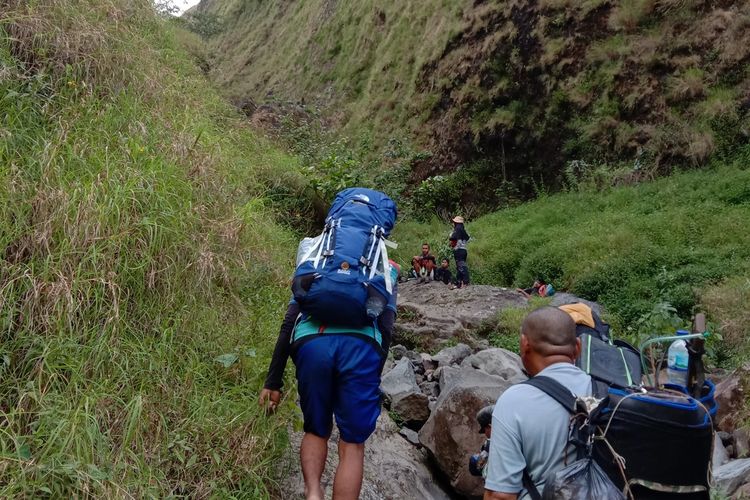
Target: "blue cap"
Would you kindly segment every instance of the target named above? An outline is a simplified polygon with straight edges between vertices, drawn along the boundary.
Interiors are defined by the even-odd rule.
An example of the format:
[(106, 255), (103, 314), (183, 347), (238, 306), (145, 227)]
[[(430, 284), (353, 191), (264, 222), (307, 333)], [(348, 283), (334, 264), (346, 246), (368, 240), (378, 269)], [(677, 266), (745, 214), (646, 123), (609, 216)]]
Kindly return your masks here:
[(676, 334), (679, 336), (689, 335), (691, 333), (687, 330), (681, 329), (676, 331)]

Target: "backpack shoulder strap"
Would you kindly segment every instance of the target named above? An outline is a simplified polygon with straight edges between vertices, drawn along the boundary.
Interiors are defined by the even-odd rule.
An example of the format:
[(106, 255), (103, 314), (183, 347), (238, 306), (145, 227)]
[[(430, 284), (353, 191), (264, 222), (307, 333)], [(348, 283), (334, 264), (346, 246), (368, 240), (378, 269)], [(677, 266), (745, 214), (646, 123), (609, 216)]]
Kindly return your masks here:
[[(549, 377), (543, 376), (536, 376), (521, 383), (532, 386), (542, 391), (556, 401), (571, 414), (575, 414), (576, 402), (576, 398), (570, 391), (557, 381)], [(524, 487), (532, 500), (541, 500), (541, 495), (533, 482), (527, 469), (524, 469), (522, 481)]]
[(567, 410), (570, 414), (574, 414), (576, 410), (576, 404), (577, 398), (564, 386), (552, 378), (544, 376), (536, 376), (521, 383), (523, 384), (530, 385), (542, 391), (556, 401)]
[(527, 492), (532, 500), (541, 500), (541, 495), (532, 480), (529, 474), (528, 469), (523, 469), (522, 483), (524, 488)]

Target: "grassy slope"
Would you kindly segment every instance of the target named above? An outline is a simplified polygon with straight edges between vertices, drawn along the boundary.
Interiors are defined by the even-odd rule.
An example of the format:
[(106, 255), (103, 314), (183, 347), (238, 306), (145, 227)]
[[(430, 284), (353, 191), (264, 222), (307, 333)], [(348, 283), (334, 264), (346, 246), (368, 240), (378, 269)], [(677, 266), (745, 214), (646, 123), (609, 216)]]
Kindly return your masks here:
[[(294, 162), (256, 137), (210, 87), (178, 43), (175, 31), (156, 17), (148, 1), (41, 0), (34, 2), (6, 1), (0, 10), (0, 497), (136, 497), (182, 495), (199, 498), (212, 494), (265, 498), (273, 488), (276, 459), (284, 448), (287, 418), (263, 419), (255, 403), (285, 299), (293, 237), (274, 222), (265, 179), (293, 179)], [(237, 352), (240, 360), (226, 369), (213, 358)]]
[[(750, 294), (750, 237), (746, 229), (750, 223), (750, 171), (732, 166), (680, 174), (635, 187), (611, 189), (603, 192), (587, 191), (558, 194), (470, 221), (467, 228), (473, 240), (469, 250), (471, 270), (476, 281), (509, 286), (528, 286), (537, 275), (545, 277), (557, 287), (603, 303), (619, 327), (637, 327), (637, 320), (651, 312), (656, 304), (666, 301), (674, 305), (682, 318), (689, 318), (692, 308), (697, 304), (712, 313), (717, 326), (722, 326), (731, 348), (743, 350), (749, 347), (747, 314), (739, 303)], [(394, 237), (400, 244), (396, 257), (404, 264), (423, 240), (430, 242), (443, 253), (448, 252), (444, 242), (450, 228), (435, 219), (431, 224), (405, 222), (398, 225)]]
[(225, 25), (225, 32), (211, 43), (216, 64), (211, 77), (233, 98), (263, 98), (266, 92), (272, 90), (281, 98), (304, 99), (309, 102), (323, 101), (326, 106), (341, 102), (347, 106), (335, 117), (352, 125), (351, 130), (372, 129), (380, 140), (418, 126), (426, 119), (427, 115), (420, 116), (420, 111), (429, 112), (431, 105), (422, 102), (416, 87), (420, 70), (425, 63), (439, 57), (450, 38), (460, 28), (463, 3), (456, 0), (427, 0), (420, 2), (377, 2), (370, 0), (355, 2), (331, 2), (327, 0), (314, 0), (307, 2), (268, 2), (236, 0), (204, 0), (200, 8), (220, 15)]
[(559, 185), (567, 160), (584, 160), (570, 169), (569, 175), (584, 177), (602, 165), (620, 182), (633, 182), (670, 171), (673, 166), (704, 165), (712, 158), (730, 159), (747, 154), (747, 136), (739, 133), (750, 119), (744, 103), (750, 96), (748, 7), (747, 2), (594, 0), (573, 3), (567, 0), (467, 2), (440, 0), (420, 2), (337, 2), (313, 0), (307, 2), (204, 0), (200, 9), (221, 15), (226, 30), (211, 40), (213, 77), (231, 97), (264, 100), (270, 90), (275, 98), (320, 101), (350, 135), (360, 135), (379, 146), (392, 137), (411, 139), (433, 152), (432, 159), (415, 164), (416, 178), (423, 179), (471, 160), (484, 160), (467, 175), (457, 172), (455, 182), (435, 196), (437, 204), (452, 205), (458, 196), (485, 211), (505, 204), (516, 195), (502, 181), (514, 179), (526, 195), (541, 184)]

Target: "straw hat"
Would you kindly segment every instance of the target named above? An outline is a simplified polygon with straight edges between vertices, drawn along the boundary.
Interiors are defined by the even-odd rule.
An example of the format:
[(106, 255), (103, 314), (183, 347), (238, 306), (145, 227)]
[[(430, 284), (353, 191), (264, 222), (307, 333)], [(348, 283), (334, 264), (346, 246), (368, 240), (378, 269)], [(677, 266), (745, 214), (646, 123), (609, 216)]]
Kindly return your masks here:
[(460, 216), (455, 216), (452, 220), (452, 222), (457, 223), (464, 223), (464, 218)]

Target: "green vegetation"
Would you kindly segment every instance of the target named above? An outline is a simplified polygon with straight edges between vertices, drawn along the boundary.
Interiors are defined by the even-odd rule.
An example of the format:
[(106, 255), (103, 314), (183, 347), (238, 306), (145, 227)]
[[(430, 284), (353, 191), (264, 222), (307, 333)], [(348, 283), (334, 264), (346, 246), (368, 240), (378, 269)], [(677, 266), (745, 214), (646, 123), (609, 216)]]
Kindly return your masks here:
[(212, 89), (177, 41), (177, 32), (157, 16), (149, 0), (129, 1), (45, 0), (30, 2), (11, 0), (0, 11), (0, 497), (206, 497), (210, 495), (261, 498), (272, 494), (277, 460), (285, 446), (289, 412), (271, 420), (263, 417), (256, 402), (282, 308), (295, 238), (274, 222), (277, 181), (289, 197), (298, 197), (294, 162), (254, 135)]
[[(470, 221), (466, 228), (472, 237), (469, 249), (470, 270), (476, 282), (509, 286), (527, 286), (537, 277), (547, 278), (559, 290), (565, 290), (606, 305), (611, 323), (623, 334), (649, 333), (648, 329), (673, 327), (668, 309), (666, 321), (662, 321), (665, 304), (672, 304), (675, 315), (686, 321), (695, 310), (705, 309), (724, 336), (723, 344), (729, 349), (722, 357), (748, 352), (746, 302), (750, 272), (750, 236), (745, 229), (750, 223), (750, 170), (733, 167), (718, 167), (708, 170), (678, 174), (634, 187), (612, 188), (597, 192), (596, 187), (550, 196)], [(394, 257), (404, 264), (424, 240), (437, 248), (445, 243), (450, 225), (435, 219), (431, 223), (401, 222), (393, 237), (400, 245)], [(505, 318), (512, 334), (516, 324), (510, 318)]]
[(400, 162), (394, 176), (410, 183), (405, 198), (429, 209), (416, 215), (466, 210), (484, 214), (563, 187), (571, 165), (591, 165), (590, 169), (607, 173), (612, 185), (630, 185), (687, 168), (708, 166), (714, 159), (726, 162), (750, 158), (747, 131), (750, 121), (747, 109), (750, 47), (750, 33), (745, 28), (750, 17), (750, 4), (737, 0), (718, 5), (679, 0), (564, 0), (488, 2), (428, 1), (412, 5), (392, 1), (334, 2), (315, 0), (307, 2), (204, 0), (199, 10), (221, 17), (224, 29), (210, 38), (210, 75), (235, 102), (302, 102), (319, 109), (338, 135), (350, 137), (358, 174), (395, 167), (381, 152), (393, 137), (423, 153), (407, 162), (405, 176)]

